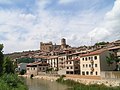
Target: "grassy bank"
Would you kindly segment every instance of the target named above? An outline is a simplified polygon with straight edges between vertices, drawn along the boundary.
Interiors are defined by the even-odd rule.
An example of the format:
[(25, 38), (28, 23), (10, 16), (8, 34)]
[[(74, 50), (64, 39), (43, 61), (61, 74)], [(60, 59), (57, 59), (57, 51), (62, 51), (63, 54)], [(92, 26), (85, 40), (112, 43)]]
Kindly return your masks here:
[(28, 90), (27, 86), (25, 84), (21, 78), (14, 74), (5, 74), (1, 76), (0, 79), (0, 90)]
[(95, 84), (89, 85), (87, 85), (80, 83), (74, 81), (69, 79), (65, 80), (64, 81), (64, 76), (61, 76), (58, 80), (57, 78), (57, 82), (61, 83), (62, 84), (68, 85), (70, 88), (67, 89), (70, 90), (120, 90), (120, 87), (108, 87), (102, 84), (100, 85)]

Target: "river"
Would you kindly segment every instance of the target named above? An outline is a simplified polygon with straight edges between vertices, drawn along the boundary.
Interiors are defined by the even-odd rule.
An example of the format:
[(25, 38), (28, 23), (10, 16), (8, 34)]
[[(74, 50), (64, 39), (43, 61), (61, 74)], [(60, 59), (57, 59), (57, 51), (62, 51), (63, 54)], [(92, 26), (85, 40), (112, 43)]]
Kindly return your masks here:
[(65, 85), (63, 85), (54, 81), (53, 82), (51, 81), (39, 79), (31, 79), (27, 78), (26, 81), (27, 86), (28, 85), (29, 90), (66, 90), (68, 87)]

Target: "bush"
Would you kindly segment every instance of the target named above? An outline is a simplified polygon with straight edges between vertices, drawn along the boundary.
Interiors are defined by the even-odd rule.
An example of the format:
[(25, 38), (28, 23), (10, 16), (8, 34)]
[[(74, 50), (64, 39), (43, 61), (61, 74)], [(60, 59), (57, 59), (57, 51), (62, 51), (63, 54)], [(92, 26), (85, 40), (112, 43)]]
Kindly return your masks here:
[(0, 90), (28, 90), (27, 86), (26, 86), (22, 80), (16, 75), (12, 74), (4, 74), (4, 75), (0, 77)]
[(26, 72), (27, 71), (22, 69), (20, 72), (20, 75), (24, 75)]
[(65, 80), (64, 79), (62, 75), (61, 77), (56, 80), (58, 82), (62, 84), (64, 84), (70, 86), (68, 89), (69, 90), (120, 90), (120, 87), (108, 87), (103, 84), (99, 85), (95, 84), (89, 85), (87, 85), (77, 82), (74, 81), (69, 79)]

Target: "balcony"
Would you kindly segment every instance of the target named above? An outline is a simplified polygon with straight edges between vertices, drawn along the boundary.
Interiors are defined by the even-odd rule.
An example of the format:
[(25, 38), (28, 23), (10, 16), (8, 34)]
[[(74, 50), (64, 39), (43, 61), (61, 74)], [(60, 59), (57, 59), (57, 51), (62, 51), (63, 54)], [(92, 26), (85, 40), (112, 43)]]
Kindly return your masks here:
[(93, 66), (91, 69), (91, 72), (95, 71), (94, 70)]
[(89, 63), (94, 64), (94, 61), (92, 60), (89, 61), (91, 62)]

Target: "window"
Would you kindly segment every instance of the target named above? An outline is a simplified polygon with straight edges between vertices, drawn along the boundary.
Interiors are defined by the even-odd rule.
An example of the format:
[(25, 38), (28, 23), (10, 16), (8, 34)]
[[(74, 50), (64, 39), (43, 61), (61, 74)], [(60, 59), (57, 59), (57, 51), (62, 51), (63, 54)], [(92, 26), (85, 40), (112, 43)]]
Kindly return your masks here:
[(39, 68), (40, 70), (42, 69), (40, 68)]
[(78, 69), (78, 67), (75, 67), (75, 69)]
[(90, 72), (91, 75), (93, 75), (93, 72)]
[(89, 72), (87, 70), (86, 75), (89, 75)]
[(98, 74), (96, 70), (96, 76)]
[(69, 71), (66, 71), (66, 74), (69, 74)]
[(84, 63), (83, 66), (84, 68)]
[(70, 60), (70, 65), (72, 63)]
[(87, 57), (85, 59), (87, 62)]
[(68, 65), (68, 62), (67, 63)]
[(29, 68), (26, 69), (29, 70)]
[(81, 59), (84, 61), (84, 58)]
[(86, 67), (88, 67), (88, 64), (86, 64)]
[(69, 67), (66, 68), (69, 69)]
[(70, 68), (73, 69), (73, 67)]
[(91, 60), (93, 60), (93, 57), (91, 57)]
[(91, 58), (92, 57), (89, 57), (89, 61)]
[(95, 64), (95, 67), (97, 67), (97, 64)]
[(83, 70), (82, 75), (85, 75), (85, 72)]
[(73, 71), (70, 71), (70, 74), (73, 74)]
[(35, 68), (34, 69), (35, 71)]
[(91, 64), (89, 64), (89, 67), (91, 67)]
[(43, 71), (45, 69), (43, 66)]
[(94, 56), (94, 59), (97, 60), (97, 56)]

